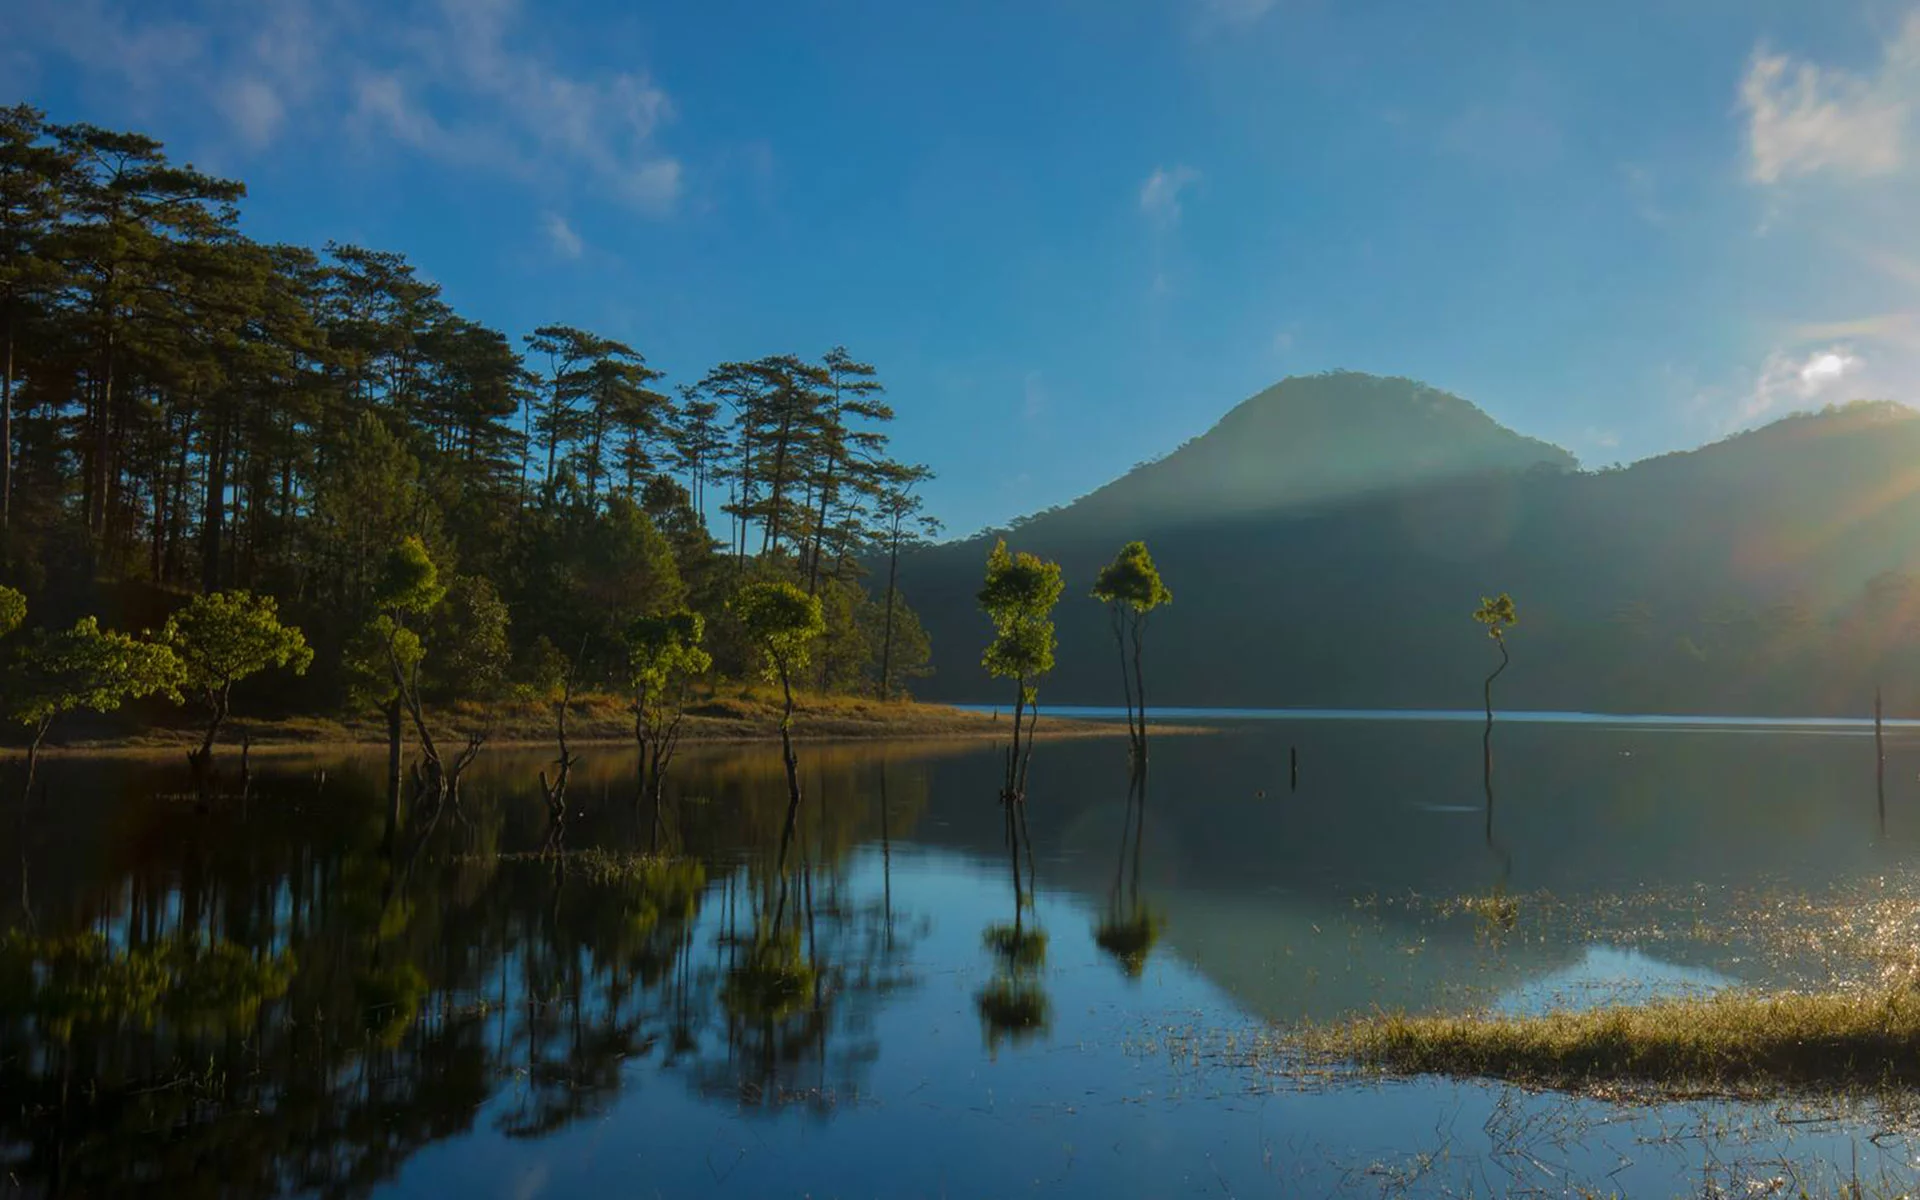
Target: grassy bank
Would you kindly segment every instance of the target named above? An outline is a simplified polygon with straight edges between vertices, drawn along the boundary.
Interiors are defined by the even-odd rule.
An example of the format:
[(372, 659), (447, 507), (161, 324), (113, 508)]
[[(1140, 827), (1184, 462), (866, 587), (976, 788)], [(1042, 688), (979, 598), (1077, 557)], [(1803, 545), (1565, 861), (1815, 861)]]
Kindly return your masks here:
[[(1008, 736), (1009, 716), (965, 711), (947, 705), (834, 696), (801, 697), (794, 721), (795, 737), (809, 740), (922, 739), (990, 739)], [(459, 703), (429, 708), (428, 717), (438, 735), (484, 734), (491, 745), (551, 744), (554, 736), (554, 705), (535, 701), (506, 701), (488, 704)], [(369, 714), (334, 717), (304, 716), (273, 720), (235, 719), (222, 733), (222, 743), (236, 746), (245, 734), (256, 748), (384, 743), (386, 726)], [(749, 742), (777, 737), (781, 706), (771, 693), (748, 691), (706, 696), (690, 706), (682, 738), (689, 743)], [(176, 721), (134, 729), (86, 728), (76, 724), (57, 746), (73, 750), (165, 750), (198, 744), (199, 731), (185, 710)], [(578, 743), (633, 742), (633, 720), (626, 697), (611, 695), (577, 696), (568, 713), (569, 738)], [(1124, 723), (1050, 718), (1043, 711), (1038, 731), (1042, 738), (1125, 735)]]
[(1648, 1093), (1661, 1097), (1704, 1094), (1758, 1095), (1785, 1087), (1839, 1092), (1920, 1085), (1920, 990), (1902, 985), (1881, 990), (1816, 994), (1724, 992), (1700, 998), (1528, 1016), (1375, 1016), (1310, 1028), (1293, 1036), (1294, 1048), (1323, 1059), (1342, 1059), (1395, 1074), (1490, 1078), (1526, 1085), (1595, 1093)]

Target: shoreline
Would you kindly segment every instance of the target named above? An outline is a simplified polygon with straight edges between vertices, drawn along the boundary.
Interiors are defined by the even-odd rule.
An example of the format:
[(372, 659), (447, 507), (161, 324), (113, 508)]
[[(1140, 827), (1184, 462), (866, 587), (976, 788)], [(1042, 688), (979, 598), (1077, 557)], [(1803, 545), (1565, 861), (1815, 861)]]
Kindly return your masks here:
[[(1005, 736), (1011, 720), (1000, 715), (914, 701), (883, 702), (836, 698), (808, 698), (797, 702), (792, 731), (795, 742), (922, 741), (988, 741)], [(253, 754), (386, 746), (386, 726), (378, 720), (305, 716), (265, 720), (230, 719), (216, 744), (222, 755), (238, 755), (246, 738)], [(553, 706), (535, 702), (512, 702), (487, 706), (455, 704), (427, 713), (436, 738), (455, 744), (474, 732), (482, 734), (488, 748), (551, 747), (555, 741)], [(710, 698), (689, 706), (680, 738), (683, 746), (743, 745), (778, 740), (779, 707), (769, 700), (751, 695)], [(111, 754), (152, 755), (186, 751), (197, 746), (204, 730), (184, 721), (114, 734), (77, 732), (44, 745), (42, 756)], [(578, 696), (568, 710), (568, 742), (582, 746), (633, 746), (632, 714), (621, 696)], [(1126, 736), (1125, 724), (1112, 720), (1047, 716), (1044, 709), (1034, 735), (1041, 740)], [(1212, 731), (1188, 724), (1150, 726), (1153, 735), (1187, 735)], [(403, 732), (404, 744), (416, 740), (410, 724)], [(8, 745), (4, 751), (18, 754), (20, 747)]]

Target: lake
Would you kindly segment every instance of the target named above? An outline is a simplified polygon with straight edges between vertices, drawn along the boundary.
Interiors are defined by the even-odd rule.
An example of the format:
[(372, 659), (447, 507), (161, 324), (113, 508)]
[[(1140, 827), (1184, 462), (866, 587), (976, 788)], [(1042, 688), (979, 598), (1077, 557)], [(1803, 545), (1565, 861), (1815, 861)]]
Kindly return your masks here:
[[(631, 752), (585, 747), (557, 855), (537, 780), (552, 752), (486, 750), (457, 804), (389, 833), (378, 755), (257, 754), (248, 793), (200, 803), (175, 765), (125, 756), (49, 757), (22, 855), (0, 854), (0, 927), (14, 929), (0, 982), (0, 1186), (32, 1195), (624, 1196), (1411, 1195), (1747, 1194), (1757, 1180), (1915, 1182), (1920, 1148), (1897, 1111), (1819, 1099), (1622, 1106), (1473, 1082), (1302, 1070), (1261, 1038), (1272, 1028), (1381, 1008), (1538, 1010), (1738, 986), (1843, 986), (1876, 978), (1888, 944), (1920, 941), (1920, 739), (1889, 733), (1883, 829), (1870, 728), (1612, 720), (1505, 722), (1495, 732), (1494, 820), (1487, 825), (1479, 729), (1469, 721), (1210, 716), (1211, 732), (1158, 737), (1145, 798), (1130, 794), (1123, 738), (1040, 743), (1028, 798), (1034, 903), (1021, 909), (996, 794), (1000, 753), (988, 744), (801, 745), (805, 791), (784, 901), (772, 867), (787, 809), (777, 746), (690, 747), (675, 766), (665, 835), (688, 865), (636, 866), (653, 833), (635, 803)], [(777, 988), (755, 974), (750, 947), (779, 907), (794, 961)], [(1463, 900), (1497, 894), (1514, 901), (1515, 920), (1490, 920)], [(53, 967), (5, 975), (27, 944)], [(1020, 953), (989, 948), (1018, 924)]]

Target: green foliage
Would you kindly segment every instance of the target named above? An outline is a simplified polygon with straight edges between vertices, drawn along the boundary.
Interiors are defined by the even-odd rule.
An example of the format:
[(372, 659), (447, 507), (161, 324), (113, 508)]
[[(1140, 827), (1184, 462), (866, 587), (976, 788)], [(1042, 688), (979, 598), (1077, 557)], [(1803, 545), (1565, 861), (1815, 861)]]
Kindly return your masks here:
[(794, 584), (777, 581), (747, 584), (735, 596), (728, 606), (762, 657), (763, 669), (767, 679), (774, 682), (789, 678), (807, 664), (811, 642), (826, 630), (819, 600), (807, 594)]
[(983, 656), (983, 663), (994, 676), (1030, 682), (1052, 670), (1056, 642), (1052, 611), (1065, 588), (1059, 565), (1026, 552), (1011, 555), (1002, 539), (990, 551), (984, 586), (978, 594), (979, 603), (994, 625), (995, 637)]
[(983, 934), (983, 943), (1000, 961), (1003, 967), (1010, 970), (1034, 970), (1044, 965), (1049, 943), (1048, 935), (1042, 930), (1025, 928), (1014, 924), (997, 924), (988, 927)]
[(1125, 916), (1108, 916), (1095, 929), (1095, 944), (1116, 961), (1129, 978), (1139, 978), (1165, 929), (1165, 917), (1142, 905)]
[(681, 608), (687, 598), (673, 546), (639, 505), (621, 494), (605, 497), (599, 506), (581, 497), (563, 493), (530, 526), (522, 584), (515, 596), (515, 611), (538, 613), (543, 632), (570, 654), (587, 643), (590, 656), (601, 656), (620, 646), (629, 623), (644, 615)]
[(1489, 637), (1496, 641), (1503, 641), (1506, 629), (1518, 623), (1514, 602), (1508, 593), (1502, 592), (1498, 597), (1490, 599), (1483, 597), (1481, 607), (1472, 614), (1475, 621), (1485, 626)]
[(396, 1046), (415, 1018), (430, 989), (426, 978), (413, 963), (404, 962), (391, 966), (363, 971), (355, 977), (355, 992), (367, 1032), (380, 1044), (390, 1048)]
[(447, 697), (488, 700), (500, 694), (504, 687), (513, 656), (509, 611), (490, 581), (480, 576), (462, 575), (454, 577), (434, 614), (433, 635), (436, 652), (432, 681), (436, 692)]
[(27, 606), (24, 594), (12, 588), (0, 584), (0, 637), (4, 637), (15, 631), (24, 623), (27, 613)]
[(38, 630), (19, 652), (8, 679), (8, 710), (13, 720), (32, 726), (43, 726), (62, 713), (83, 709), (104, 713), (118, 710), (127, 700), (159, 694), (178, 702), (186, 673), (179, 659), (168, 646), (145, 641), (117, 631), (101, 630), (93, 617), (80, 619), (70, 630), (51, 633)]
[(1099, 571), (1092, 594), (1095, 598), (1107, 604), (1123, 606), (1142, 616), (1162, 605), (1172, 603), (1172, 592), (1165, 585), (1143, 541), (1133, 541), (1126, 544), (1111, 562)]
[(396, 661), (403, 675), (409, 674), (423, 662), (425, 650), (419, 635), (383, 613), (364, 624), (355, 634), (345, 649), (344, 661), (349, 699), (356, 704), (382, 704), (394, 694), (393, 665)]
[(409, 534), (387, 552), (376, 583), (375, 596), (377, 607), (397, 620), (425, 615), (438, 606), (446, 590), (440, 582), (438, 570), (421, 537)]
[(273, 597), (237, 590), (198, 595), (169, 617), (161, 636), (183, 665), (185, 687), (205, 697), (210, 707), (234, 683), (267, 668), (284, 667), (303, 675), (314, 656), (300, 630), (280, 623), (277, 604)]
[(1018, 1044), (1045, 1033), (1050, 1026), (1050, 1001), (1037, 981), (1000, 976), (976, 994), (975, 1000), (989, 1048), (995, 1050), (1004, 1043)]
[(519, 657), (514, 666), (515, 691), (525, 697), (538, 700), (557, 700), (562, 694), (571, 665), (568, 656), (543, 634), (539, 636)]
[(758, 937), (737, 966), (729, 971), (719, 997), (724, 1008), (735, 1019), (754, 1021), (781, 1021), (808, 1008), (818, 971), (801, 952), (798, 933), (789, 932), (774, 937)]
[(32, 1017), (64, 1041), (78, 1026), (152, 1026), (163, 1020), (181, 1027), (214, 1028), (246, 1025), (262, 1004), (286, 994), (294, 972), (294, 957), (287, 950), (262, 957), (233, 942), (169, 937), (150, 947), (117, 947), (93, 931), (61, 937), (38, 937), (17, 929), (0, 936), (0, 1011)]
[(656, 698), (690, 677), (705, 673), (712, 664), (711, 656), (703, 647), (705, 620), (697, 613), (682, 609), (668, 614), (638, 618), (628, 626), (625, 641), (630, 682), (636, 695)]

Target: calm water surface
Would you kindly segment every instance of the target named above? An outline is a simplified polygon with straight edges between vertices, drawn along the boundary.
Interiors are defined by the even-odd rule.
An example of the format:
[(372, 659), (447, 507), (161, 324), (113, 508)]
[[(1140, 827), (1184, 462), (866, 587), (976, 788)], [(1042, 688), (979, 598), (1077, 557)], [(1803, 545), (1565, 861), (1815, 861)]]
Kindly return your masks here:
[[(1493, 833), (1487, 837), (1478, 730), (1451, 721), (1217, 720), (1219, 733), (1161, 737), (1144, 802), (1131, 801), (1120, 740), (1042, 743), (1029, 802), (1036, 902), (1017, 911), (990, 746), (803, 746), (806, 799), (791, 860), (792, 988), (758, 989), (749, 951), (780, 900), (772, 864), (786, 809), (776, 748), (688, 750), (677, 767), (666, 837), (694, 866), (614, 871), (590, 852), (645, 849), (650, 823), (634, 811), (631, 754), (591, 747), (573, 777), (562, 856), (539, 854), (551, 836), (536, 777), (551, 753), (486, 751), (458, 804), (387, 835), (378, 759), (265, 758), (246, 797), (198, 805), (173, 767), (120, 758), (54, 758), (26, 845), (30, 871), (0, 855), (0, 925), (40, 955), (116, 965), (80, 990), (50, 976), (0, 978), (0, 1187), (31, 1195), (756, 1196), (1277, 1195), (1699, 1194), (1705, 1183), (1852, 1173), (1909, 1183), (1917, 1148), (1881, 1114), (1804, 1103), (1621, 1108), (1474, 1083), (1304, 1078), (1247, 1055), (1250, 1035), (1273, 1025), (1382, 1008), (1531, 1010), (1741, 985), (1822, 985), (1870, 978), (1881, 965), (1833, 922), (1910, 920), (1920, 839), (1920, 742), (1890, 736), (1882, 833), (1871, 735), (1856, 728), (1516, 722), (1498, 730)], [(1013, 963), (986, 943), (1017, 920), (1045, 949)], [(1499, 892), (1518, 902), (1511, 928), (1461, 909), (1459, 899)]]

